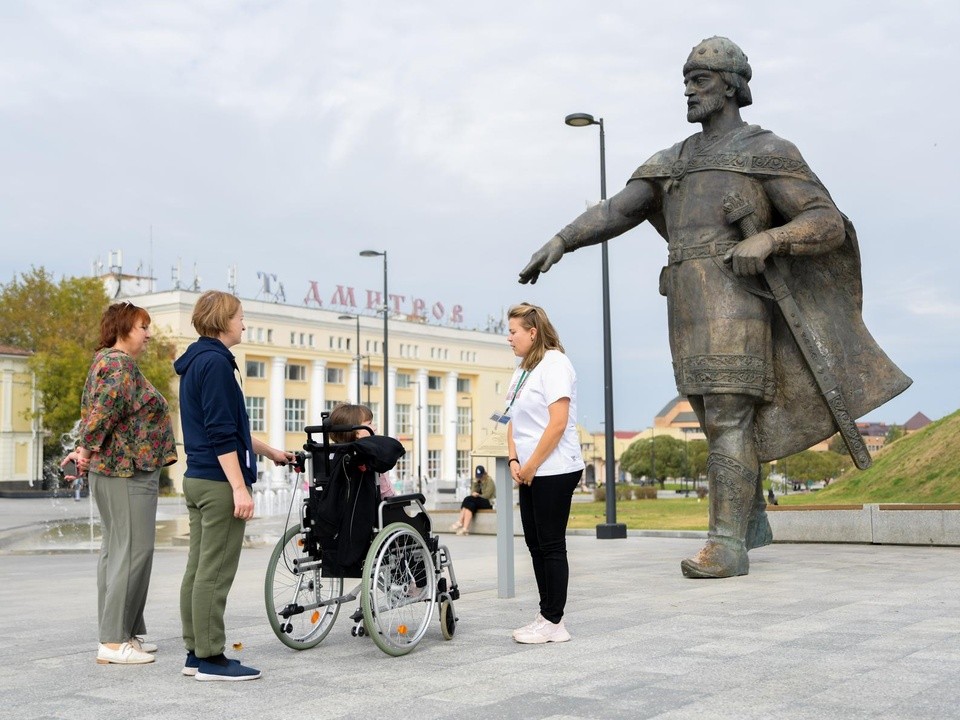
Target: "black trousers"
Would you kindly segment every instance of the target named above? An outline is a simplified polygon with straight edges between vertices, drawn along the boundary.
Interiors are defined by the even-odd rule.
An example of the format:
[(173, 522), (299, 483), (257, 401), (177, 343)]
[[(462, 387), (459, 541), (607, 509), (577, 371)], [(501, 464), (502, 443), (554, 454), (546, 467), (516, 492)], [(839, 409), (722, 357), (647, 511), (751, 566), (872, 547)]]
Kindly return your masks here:
[(531, 556), (540, 598), (540, 614), (551, 623), (557, 623), (562, 619), (566, 602), (569, 577), (565, 535), (574, 490), (578, 486), (583, 471), (579, 471), (558, 475), (535, 476), (531, 485), (519, 485), (519, 501), (521, 520), (525, 541)]
[(471, 495), (464, 498), (461, 504), (461, 508), (468, 510), (475, 515), (478, 509), (492, 509), (492, 505), (490, 501), (481, 496), (475, 497)]

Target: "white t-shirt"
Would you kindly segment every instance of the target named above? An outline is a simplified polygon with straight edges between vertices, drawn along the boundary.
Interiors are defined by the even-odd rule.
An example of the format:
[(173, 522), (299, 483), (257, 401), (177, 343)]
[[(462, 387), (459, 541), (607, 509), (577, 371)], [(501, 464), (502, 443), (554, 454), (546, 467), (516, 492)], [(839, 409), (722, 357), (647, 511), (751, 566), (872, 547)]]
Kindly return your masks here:
[(513, 437), (519, 462), (525, 463), (533, 453), (548, 423), (549, 417), (549, 405), (564, 397), (570, 399), (568, 422), (558, 445), (537, 470), (537, 475), (556, 475), (582, 470), (585, 466), (582, 458), (576, 426), (577, 410), (576, 374), (572, 365), (566, 355), (558, 350), (548, 350), (539, 364), (529, 374), (517, 367), (510, 384), (506, 403), (513, 401), (509, 411)]

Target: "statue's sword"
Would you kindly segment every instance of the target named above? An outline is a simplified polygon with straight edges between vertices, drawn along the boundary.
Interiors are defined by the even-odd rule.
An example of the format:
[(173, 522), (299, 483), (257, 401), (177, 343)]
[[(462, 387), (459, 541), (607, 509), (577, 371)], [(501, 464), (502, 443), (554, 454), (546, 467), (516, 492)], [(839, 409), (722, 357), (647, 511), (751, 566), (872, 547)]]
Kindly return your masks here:
[[(855, 465), (862, 470), (868, 468), (872, 462), (869, 452), (855, 424), (855, 420), (848, 411), (835, 375), (830, 367), (825, 353), (817, 342), (814, 332), (804, 317), (787, 283), (791, 275), (784, 258), (772, 256), (766, 262), (763, 276), (784, 317), (785, 321), (817, 383)], [(758, 233), (752, 205), (738, 194), (731, 194), (724, 197), (723, 206), (727, 221), (738, 226), (745, 239)]]

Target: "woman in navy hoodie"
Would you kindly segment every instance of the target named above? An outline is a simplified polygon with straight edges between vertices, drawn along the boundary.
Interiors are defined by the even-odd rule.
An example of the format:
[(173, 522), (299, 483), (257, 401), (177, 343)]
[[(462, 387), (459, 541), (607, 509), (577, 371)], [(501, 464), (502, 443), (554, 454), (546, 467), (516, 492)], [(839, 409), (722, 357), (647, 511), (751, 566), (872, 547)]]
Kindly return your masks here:
[(180, 378), (180, 413), (187, 464), (183, 485), (190, 523), (190, 549), (180, 597), (183, 638), (188, 652), (183, 673), (204, 681), (221, 680), (232, 681), (257, 679), (261, 672), (224, 656), (225, 641), (224, 614), (227, 595), (235, 577), (247, 520), (253, 517), (254, 505), (250, 490), (257, 476), (255, 455), (261, 454), (280, 465), (293, 461), (293, 455), (252, 438), (243, 394), (235, 375), (239, 368), (229, 348), (239, 343), (245, 329), (241, 304), (234, 295), (218, 291), (207, 291), (197, 301), (191, 321), (200, 336), (173, 364)]

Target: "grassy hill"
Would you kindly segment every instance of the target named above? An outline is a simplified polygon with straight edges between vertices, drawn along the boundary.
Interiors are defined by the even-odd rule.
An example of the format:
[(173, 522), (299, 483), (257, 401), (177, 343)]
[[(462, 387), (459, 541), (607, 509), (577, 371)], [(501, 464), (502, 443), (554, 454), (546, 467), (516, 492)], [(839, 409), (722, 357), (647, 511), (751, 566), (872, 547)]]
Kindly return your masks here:
[(960, 410), (931, 424), (922, 430), (899, 439), (875, 455), (873, 465), (866, 471), (850, 470), (827, 488), (815, 493), (793, 494), (781, 498), (781, 504), (905, 503), (960, 503)]

